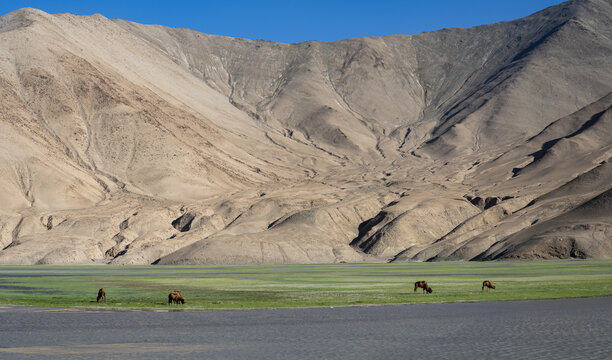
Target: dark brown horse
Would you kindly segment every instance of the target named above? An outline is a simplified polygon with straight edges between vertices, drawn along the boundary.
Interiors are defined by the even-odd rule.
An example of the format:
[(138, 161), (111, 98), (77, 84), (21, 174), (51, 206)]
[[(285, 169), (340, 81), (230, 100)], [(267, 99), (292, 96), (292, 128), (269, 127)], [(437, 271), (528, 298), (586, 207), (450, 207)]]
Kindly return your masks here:
[(434, 291), (428, 285), (426, 281), (416, 281), (414, 285), (414, 292), (418, 291), (417, 290), (417, 288), (422, 288), (424, 293), (426, 291), (430, 294)]
[(491, 281), (487, 280), (484, 280), (482, 284), (482, 291), (484, 291), (485, 286), (490, 292), (490, 289), (494, 289), (496, 288), (495, 285), (493, 285)]
[(104, 303), (106, 300), (106, 293), (104, 289), (105, 288), (100, 288), (98, 292), (97, 298), (97, 302), (100, 302), (101, 299)]

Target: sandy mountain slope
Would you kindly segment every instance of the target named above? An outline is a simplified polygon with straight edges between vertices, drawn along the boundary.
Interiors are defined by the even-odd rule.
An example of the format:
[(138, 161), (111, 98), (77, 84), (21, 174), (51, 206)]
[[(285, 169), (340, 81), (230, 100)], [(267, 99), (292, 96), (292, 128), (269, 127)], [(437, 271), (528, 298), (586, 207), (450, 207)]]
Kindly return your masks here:
[(518, 20), (464, 29), (450, 29), (420, 34), (287, 44), (213, 36), (189, 30), (146, 25), (95, 15), (48, 14), (35, 9), (20, 9), (0, 19), (0, 264), (110, 263), (114, 264), (289, 263), (525, 258), (603, 258), (612, 257), (612, 215), (609, 208), (612, 113), (612, 4), (605, 0), (573, 0)]

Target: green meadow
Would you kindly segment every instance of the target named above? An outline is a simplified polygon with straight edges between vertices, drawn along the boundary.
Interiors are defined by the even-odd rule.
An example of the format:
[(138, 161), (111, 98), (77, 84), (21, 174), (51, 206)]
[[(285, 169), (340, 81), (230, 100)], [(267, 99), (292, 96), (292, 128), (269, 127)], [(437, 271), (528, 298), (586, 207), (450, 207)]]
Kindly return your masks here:
[[(508, 262), (451, 262), (429, 263), (367, 264), (187, 266), (0, 266), (0, 304), (54, 307), (161, 308), (197, 308), (210, 309), (304, 307), (447, 302), (522, 300), (612, 295), (612, 260), (575, 261)], [(186, 305), (167, 305), (168, 293), (179, 288), (187, 300)], [(423, 294), (421, 289), (413, 293), (414, 281), (426, 280), (433, 290), (433, 294)], [(108, 294), (106, 303), (96, 303), (97, 290), (103, 286)], [(482, 281), (489, 279), (498, 287), (494, 290), (481, 291)]]

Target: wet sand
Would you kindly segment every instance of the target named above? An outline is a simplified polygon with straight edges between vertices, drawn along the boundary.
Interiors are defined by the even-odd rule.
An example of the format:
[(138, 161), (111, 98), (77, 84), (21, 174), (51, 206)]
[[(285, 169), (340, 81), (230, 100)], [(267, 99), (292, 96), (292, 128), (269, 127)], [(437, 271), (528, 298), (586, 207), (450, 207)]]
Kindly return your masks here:
[(192, 358), (219, 359), (375, 359), (426, 358), (449, 359), (612, 359), (612, 297), (552, 300), (328, 308), (218, 311), (205, 310), (173, 311), (122, 311), (36, 308), (0, 306), (0, 359), (33, 359), (46, 358), (67, 359), (79, 358), (96, 359), (100, 358), (161, 359)]

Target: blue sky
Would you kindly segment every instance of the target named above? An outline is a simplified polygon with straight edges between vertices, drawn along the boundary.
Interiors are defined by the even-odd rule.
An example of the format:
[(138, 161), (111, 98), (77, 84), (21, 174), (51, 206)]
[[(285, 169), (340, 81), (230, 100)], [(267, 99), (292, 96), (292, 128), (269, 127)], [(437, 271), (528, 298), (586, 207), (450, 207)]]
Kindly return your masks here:
[(520, 18), (545, 8), (563, 2), (559, 0), (417, 0), (343, 1), (339, 0), (283, 1), (249, 1), (245, 0), (217, 1), (176, 0), (170, 1), (62, 0), (55, 1), (45, 0), (0, 0), (0, 15), (25, 7), (34, 7), (50, 13), (70, 13), (86, 15), (99, 13), (109, 18), (120, 18), (141, 23), (194, 29), (205, 33), (289, 43), (312, 40), (329, 41), (362, 36), (379, 36), (395, 34), (411, 34), (451, 27), (466, 27)]

